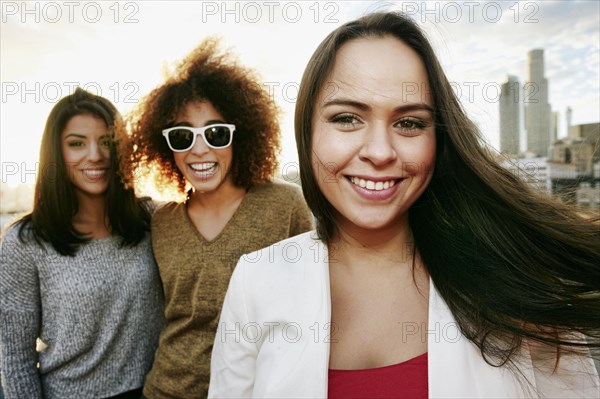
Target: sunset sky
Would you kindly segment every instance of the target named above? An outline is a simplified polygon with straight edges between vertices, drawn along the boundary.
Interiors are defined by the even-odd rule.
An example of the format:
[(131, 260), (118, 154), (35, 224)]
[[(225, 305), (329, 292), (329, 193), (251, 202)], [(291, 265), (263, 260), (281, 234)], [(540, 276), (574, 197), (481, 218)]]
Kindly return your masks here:
[(498, 149), (498, 90), (508, 74), (517, 75), (522, 85), (527, 77), (526, 63), (528, 50), (543, 47), (552, 109), (560, 112), (559, 136), (566, 135), (565, 108), (571, 105), (574, 124), (600, 122), (599, 1), (535, 1), (437, 2), (432, 1), (372, 2), (349, 1), (345, 2), (291, 2), (275, 1), (237, 2), (163, 1), (41, 2), (1, 1), (0, 49), (2, 96), (0, 114), (0, 141), (3, 184), (33, 183), (41, 136), (47, 114), (60, 97), (71, 94), (76, 84), (107, 97), (124, 113), (162, 81), (164, 73), (208, 35), (219, 34), (223, 39), (223, 46), (234, 50), (242, 63), (257, 69), (283, 111), (282, 129), (284, 146), (281, 158), (281, 165), (295, 163), (297, 159), (293, 131), (293, 109), (298, 85), (306, 63), (319, 42), (337, 26), (371, 11), (395, 9), (407, 12), (421, 24), (431, 39), (449, 78), (460, 93), (462, 103), (483, 132), (489, 144)]

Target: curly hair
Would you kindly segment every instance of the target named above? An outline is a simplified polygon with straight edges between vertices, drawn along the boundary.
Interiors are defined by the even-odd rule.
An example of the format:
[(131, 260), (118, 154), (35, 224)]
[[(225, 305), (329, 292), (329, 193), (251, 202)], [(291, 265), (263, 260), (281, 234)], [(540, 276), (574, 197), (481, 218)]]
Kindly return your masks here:
[(275, 172), (280, 145), (279, 109), (262, 85), (254, 70), (240, 66), (230, 53), (219, 51), (219, 38), (209, 37), (201, 42), (189, 55), (178, 64), (175, 72), (163, 84), (156, 88), (126, 117), (129, 128), (128, 136), (119, 140), (123, 173), (126, 184), (133, 185), (139, 173), (150, 173), (153, 169), (159, 171), (154, 175), (158, 187), (172, 187), (175, 182), (179, 192), (183, 193), (186, 188), (185, 178), (176, 166), (173, 155), (162, 135), (162, 130), (174, 124), (178, 115), (187, 104), (194, 101), (209, 101), (227, 122), (236, 124), (236, 133), (232, 142), (233, 160), (230, 173), (234, 184), (240, 187), (248, 188), (259, 182), (272, 180)]

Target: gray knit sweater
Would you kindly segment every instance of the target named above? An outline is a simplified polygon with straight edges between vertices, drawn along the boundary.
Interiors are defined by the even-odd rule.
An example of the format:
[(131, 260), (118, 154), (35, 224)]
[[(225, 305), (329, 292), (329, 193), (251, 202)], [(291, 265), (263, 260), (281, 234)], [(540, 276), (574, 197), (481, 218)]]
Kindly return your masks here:
[[(163, 325), (163, 296), (160, 280), (153, 257), (149, 236), (136, 247), (119, 247), (120, 238), (114, 237), (93, 240), (81, 246), (75, 257), (61, 256), (49, 245), (41, 247), (32, 240), (24, 244), (18, 240), (18, 227), (12, 226), (2, 240), (0, 254), (0, 349), (2, 385), (6, 399), (20, 398), (103, 398), (141, 387), (146, 374), (151, 367), (159, 333)], [(35, 352), (37, 336), (49, 346), (40, 353)]]

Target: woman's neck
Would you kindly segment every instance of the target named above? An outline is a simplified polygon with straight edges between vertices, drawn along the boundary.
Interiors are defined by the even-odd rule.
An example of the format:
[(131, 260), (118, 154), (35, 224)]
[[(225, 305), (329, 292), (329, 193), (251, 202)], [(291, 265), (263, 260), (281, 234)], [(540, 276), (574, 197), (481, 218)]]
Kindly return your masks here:
[(346, 265), (368, 263), (384, 265), (386, 264), (395, 265), (402, 263), (412, 264), (413, 256), (414, 242), (408, 221), (408, 215), (406, 214), (396, 223), (376, 230), (362, 229), (350, 223), (338, 223), (338, 234), (329, 244), (330, 260), (338, 261)]
[(109, 224), (108, 217), (106, 210), (106, 202), (103, 195), (94, 196), (81, 193), (78, 193), (78, 212), (74, 215), (72, 223), (74, 228), (81, 233), (92, 238), (104, 238), (112, 235)]
[(188, 209), (193, 208), (197, 209), (212, 210), (214, 213), (221, 209), (229, 209), (234, 204), (239, 204), (243, 198), (246, 192), (245, 188), (236, 186), (230, 181), (226, 181), (215, 190), (208, 192), (200, 192), (196, 191), (192, 192), (188, 200)]
[(206, 240), (211, 241), (217, 237), (222, 232), (233, 216), (240, 205), (246, 193), (246, 189), (242, 187), (238, 187), (230, 183), (231, 184), (221, 185), (216, 191), (200, 193), (198, 192), (193, 192), (187, 202), (187, 214), (192, 223), (198, 231)]

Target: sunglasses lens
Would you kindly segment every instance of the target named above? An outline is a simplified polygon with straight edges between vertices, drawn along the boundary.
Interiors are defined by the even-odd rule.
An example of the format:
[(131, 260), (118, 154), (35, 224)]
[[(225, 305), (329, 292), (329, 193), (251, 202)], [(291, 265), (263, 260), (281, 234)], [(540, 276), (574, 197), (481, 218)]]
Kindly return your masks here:
[(231, 132), (229, 128), (225, 126), (214, 126), (207, 129), (204, 133), (206, 140), (211, 146), (218, 147), (224, 147), (230, 145), (231, 136)]
[(189, 130), (184, 128), (183, 128), (173, 130), (168, 133), (168, 139), (171, 146), (173, 148), (176, 150), (185, 150), (190, 148), (192, 144), (194, 136), (193, 132)]

